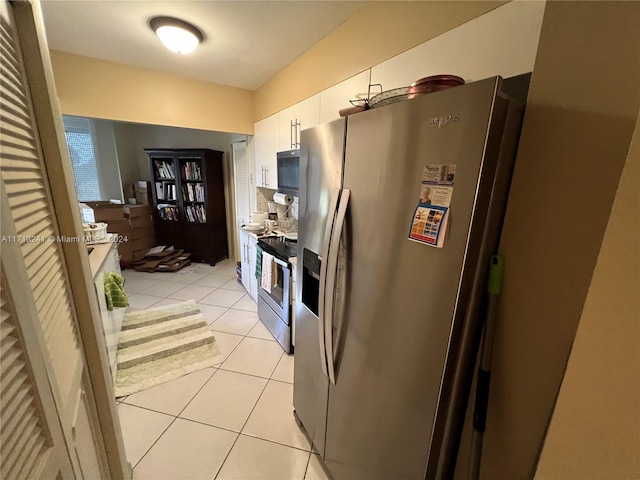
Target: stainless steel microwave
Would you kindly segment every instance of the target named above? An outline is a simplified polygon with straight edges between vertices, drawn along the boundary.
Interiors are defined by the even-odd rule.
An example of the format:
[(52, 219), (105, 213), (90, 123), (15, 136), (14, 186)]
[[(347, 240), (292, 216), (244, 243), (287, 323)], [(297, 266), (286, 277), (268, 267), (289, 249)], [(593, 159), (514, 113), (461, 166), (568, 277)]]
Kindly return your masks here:
[(283, 151), (277, 153), (277, 186), (278, 192), (286, 193), (297, 197), (299, 189), (299, 168), (300, 152), (298, 148), (294, 150)]

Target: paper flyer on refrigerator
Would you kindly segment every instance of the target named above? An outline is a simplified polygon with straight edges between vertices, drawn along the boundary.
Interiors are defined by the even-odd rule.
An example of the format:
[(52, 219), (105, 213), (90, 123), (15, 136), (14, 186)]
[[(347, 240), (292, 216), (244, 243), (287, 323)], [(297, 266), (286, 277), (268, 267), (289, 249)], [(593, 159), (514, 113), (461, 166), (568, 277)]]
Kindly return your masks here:
[(409, 235), (410, 240), (441, 248), (444, 243), (449, 214), (449, 209), (453, 193), (453, 185), (455, 178), (456, 165), (425, 165), (423, 172), (420, 190), (420, 197), (413, 215)]

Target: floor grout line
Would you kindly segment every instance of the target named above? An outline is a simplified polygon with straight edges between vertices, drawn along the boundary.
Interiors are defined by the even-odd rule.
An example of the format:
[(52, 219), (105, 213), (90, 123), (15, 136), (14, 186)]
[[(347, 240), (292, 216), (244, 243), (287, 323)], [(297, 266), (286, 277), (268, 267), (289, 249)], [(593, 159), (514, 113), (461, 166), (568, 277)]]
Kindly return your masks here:
[[(273, 339), (266, 339), (249, 335), (260, 321), (259, 318), (245, 335), (227, 332), (223, 332), (211, 329), (215, 333), (221, 333), (242, 338), (219, 365), (210, 367), (213, 372), (180, 411), (177, 415), (174, 415), (129, 403), (126, 401), (129, 397), (119, 402), (129, 406), (172, 417), (171, 421), (134, 465), (133, 470), (137, 467), (174, 423), (179, 419), (210, 427), (220, 429), (237, 435), (230, 448), (215, 474), (213, 480), (218, 477), (241, 435), (249, 438), (253, 438), (299, 451), (308, 452), (308, 456), (303, 478), (305, 478), (308, 470), (313, 449), (311, 444), (308, 449), (296, 447), (251, 434), (243, 433), (243, 431), (261, 399), (270, 381), (291, 385), (292, 383), (272, 378), (280, 363), (286, 353), (283, 351), (270, 374), (266, 377), (221, 368), (226, 361), (246, 338), (278, 343)], [(187, 408), (206, 385), (220, 370), (227, 372), (266, 380), (265, 384), (247, 417), (239, 431), (185, 418), (181, 416)], [(241, 298), (230, 306), (209, 305), (227, 309), (210, 323), (209, 327), (231, 309), (238, 311), (255, 313), (257, 316), (257, 310), (249, 310), (233, 307), (245, 298), (252, 298), (245, 290)], [(225, 289), (221, 287), (212, 287), (200, 285), (199, 286), (213, 289), (212, 293), (218, 290), (241, 291), (236, 289)], [(159, 298), (159, 301), (145, 308), (150, 308), (164, 300), (181, 300), (169, 297)], [(195, 280), (189, 284), (183, 284), (184, 288), (194, 284), (199, 280)], [(154, 296), (146, 294), (139, 295)]]
[(136, 463), (132, 468), (132, 472), (136, 468), (145, 457), (160, 439), (177, 419), (179, 417), (173, 417), (173, 419), (169, 424), (161, 433), (145, 452)]
[(310, 463), (311, 455), (313, 455), (312, 450), (309, 453), (309, 458), (308, 456), (307, 463), (305, 469), (304, 476), (303, 474), (303, 479), (306, 479)]
[(240, 437), (242, 430), (246, 425), (254, 410), (256, 406), (263, 394), (266, 387), (266, 383), (262, 390), (249, 414), (247, 418), (240, 429), (239, 433), (224, 459), (219, 469), (214, 478), (214, 480), (217, 478), (220, 472), (223, 468), (231, 452), (235, 446), (237, 442)]
[(293, 446), (276, 441), (269, 439), (257, 436), (258, 435), (249, 434), (244, 432), (240, 432), (240, 435), (247, 437), (256, 439), (282, 446), (301, 451), (308, 453), (312, 453), (311, 448), (312, 448), (310, 445), (309, 449), (298, 447)]
[[(245, 421), (240, 429), (240, 433), (238, 435), (231, 448), (225, 457), (225, 458), (220, 467), (213, 480), (217, 478), (220, 472), (223, 468), (231, 452), (235, 446), (242, 433), (242, 431), (245, 427), (249, 419), (253, 413), (268, 384), (268, 379), (250, 412)], [(238, 343), (238, 347), (242, 343), (243, 339)], [(232, 354), (229, 354), (228, 358)], [(239, 373), (238, 371), (234, 373)], [(262, 376), (258, 378), (263, 378)], [(246, 335), (243, 337), (246, 338)]]

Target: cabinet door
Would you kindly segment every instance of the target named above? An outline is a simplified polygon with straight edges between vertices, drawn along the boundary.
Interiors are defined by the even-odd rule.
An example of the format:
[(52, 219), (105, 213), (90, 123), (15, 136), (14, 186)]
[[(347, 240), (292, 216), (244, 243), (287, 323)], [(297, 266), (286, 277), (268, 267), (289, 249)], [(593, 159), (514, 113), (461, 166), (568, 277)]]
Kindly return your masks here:
[(320, 93), (320, 123), (324, 123), (339, 118), (339, 110), (353, 106), (349, 100), (360, 98), (367, 98), (368, 90), (370, 70), (366, 70), (331, 87), (325, 90)]
[(250, 294), (250, 279), (252, 272), (249, 264), (248, 249), (248, 236), (247, 232), (242, 229), (239, 229), (240, 257), (241, 255), (242, 282), (245, 289)]
[(255, 183), (257, 187), (277, 189), (277, 160), (276, 155), (279, 148), (279, 115), (275, 114), (254, 124), (256, 179)]
[(320, 123), (320, 94), (316, 94), (280, 112), (280, 141), (279, 143), (280, 151), (299, 148), (300, 136), (300, 130), (310, 128)]
[(256, 259), (257, 243), (257, 239), (249, 234), (248, 239), (248, 249), (249, 257), (252, 273), (249, 277), (249, 280), (251, 288), (249, 292), (252, 299), (257, 303), (258, 288), (258, 284), (256, 276), (255, 278)]

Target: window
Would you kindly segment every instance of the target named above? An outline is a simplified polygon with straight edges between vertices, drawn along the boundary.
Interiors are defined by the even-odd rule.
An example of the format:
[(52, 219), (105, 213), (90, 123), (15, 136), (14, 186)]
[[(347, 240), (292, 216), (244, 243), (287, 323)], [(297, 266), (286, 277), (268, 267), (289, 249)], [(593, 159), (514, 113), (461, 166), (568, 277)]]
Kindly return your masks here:
[(93, 138), (91, 120), (86, 118), (69, 116), (63, 116), (63, 120), (66, 140), (68, 146), (74, 177), (78, 201), (87, 201), (98, 200), (102, 198)]

